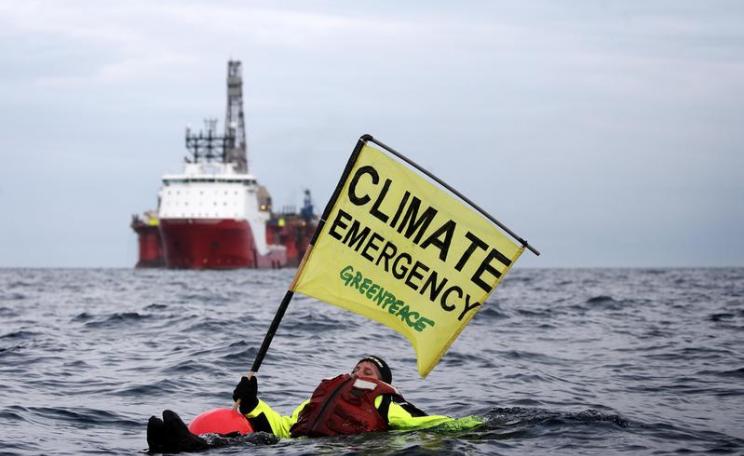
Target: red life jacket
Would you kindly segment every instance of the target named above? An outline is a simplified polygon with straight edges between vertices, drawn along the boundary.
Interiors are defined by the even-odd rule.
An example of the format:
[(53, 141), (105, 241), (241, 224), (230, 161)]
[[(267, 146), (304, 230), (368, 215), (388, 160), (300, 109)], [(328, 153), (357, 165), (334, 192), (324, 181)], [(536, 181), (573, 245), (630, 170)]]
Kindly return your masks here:
[(312, 437), (357, 434), (367, 432), (384, 431), (388, 429), (387, 420), (379, 414), (374, 403), (376, 397), (385, 394), (397, 394), (396, 390), (391, 385), (370, 377), (360, 377), (350, 374), (343, 374), (334, 378), (323, 380), (314, 392), (309, 402), (300, 413), (298, 420), (291, 428), (290, 432), (293, 437), (302, 436), (308, 436)]

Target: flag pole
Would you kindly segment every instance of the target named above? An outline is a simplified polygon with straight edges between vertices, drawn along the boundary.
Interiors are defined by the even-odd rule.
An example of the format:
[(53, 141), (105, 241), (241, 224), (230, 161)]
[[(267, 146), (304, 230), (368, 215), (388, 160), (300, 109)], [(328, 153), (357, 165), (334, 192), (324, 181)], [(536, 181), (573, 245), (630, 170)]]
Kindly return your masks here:
[(302, 270), (310, 256), (314, 245), (347, 179), (366, 141), (372, 139), (370, 135), (365, 135), (359, 138), (354, 150), (349, 158), (339, 181), (321, 216), (313, 236), (310, 241), (308, 248), (304, 254), (295, 276), (283, 298), (254, 361), (248, 376), (249, 378), (257, 372), (261, 365), (281, 321), (293, 296), (295, 286), (301, 275)]
[(362, 136), (365, 140), (375, 143), (397, 157), (415, 168), (466, 202), (484, 216), (519, 242), (526, 248), (538, 256), (541, 255), (539, 251), (528, 243), (528, 241), (517, 235), (502, 223), (496, 219), (483, 209), (449, 185), (431, 173), (427, 170), (404, 155), (371, 136), (367, 134)]

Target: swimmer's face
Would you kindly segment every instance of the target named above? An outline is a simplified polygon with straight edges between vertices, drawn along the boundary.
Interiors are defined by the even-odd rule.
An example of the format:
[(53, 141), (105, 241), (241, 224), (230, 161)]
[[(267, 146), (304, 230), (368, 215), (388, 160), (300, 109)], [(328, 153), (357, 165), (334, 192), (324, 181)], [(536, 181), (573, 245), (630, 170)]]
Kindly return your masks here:
[(381, 381), (381, 374), (377, 366), (373, 363), (369, 361), (360, 361), (355, 367), (351, 373), (359, 376), (363, 376), (375, 378)]

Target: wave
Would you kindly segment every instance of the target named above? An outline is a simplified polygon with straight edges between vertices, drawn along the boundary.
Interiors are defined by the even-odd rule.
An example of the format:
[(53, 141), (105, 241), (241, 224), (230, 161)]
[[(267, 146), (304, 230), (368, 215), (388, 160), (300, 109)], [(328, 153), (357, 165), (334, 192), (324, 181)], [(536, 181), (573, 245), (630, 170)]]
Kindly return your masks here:
[(124, 326), (151, 318), (150, 314), (141, 314), (137, 312), (124, 312), (122, 313), (116, 313), (106, 316), (102, 316), (101, 319), (96, 320), (95, 321), (91, 315), (83, 313), (75, 317), (77, 321), (85, 321), (85, 326), (92, 328), (116, 328)]
[(0, 339), (13, 340), (27, 340), (31, 339), (40, 334), (39, 332), (23, 330), (19, 330), (17, 331), (13, 331), (0, 336)]
[(494, 408), (486, 414), (487, 424), (488, 429), (501, 429), (505, 426), (517, 426), (527, 424), (537, 424), (554, 427), (559, 426), (574, 425), (609, 424), (624, 428), (631, 427), (631, 422), (618, 414), (606, 414), (593, 409), (589, 409), (576, 412), (564, 412), (533, 408), (513, 407), (509, 408)]

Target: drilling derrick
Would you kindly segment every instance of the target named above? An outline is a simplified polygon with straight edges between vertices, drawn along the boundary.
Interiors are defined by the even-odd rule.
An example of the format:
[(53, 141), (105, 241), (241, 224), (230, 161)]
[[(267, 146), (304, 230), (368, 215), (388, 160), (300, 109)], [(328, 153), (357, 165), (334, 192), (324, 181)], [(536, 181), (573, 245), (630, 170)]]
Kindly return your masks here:
[(243, 108), (242, 87), (242, 78), (241, 61), (230, 61), (228, 64), (227, 89), (227, 104), (225, 120), (225, 137), (230, 137), (234, 138), (234, 142), (231, 147), (227, 148), (225, 152), (225, 161), (235, 163), (237, 172), (247, 173), (248, 169), (246, 139)]

